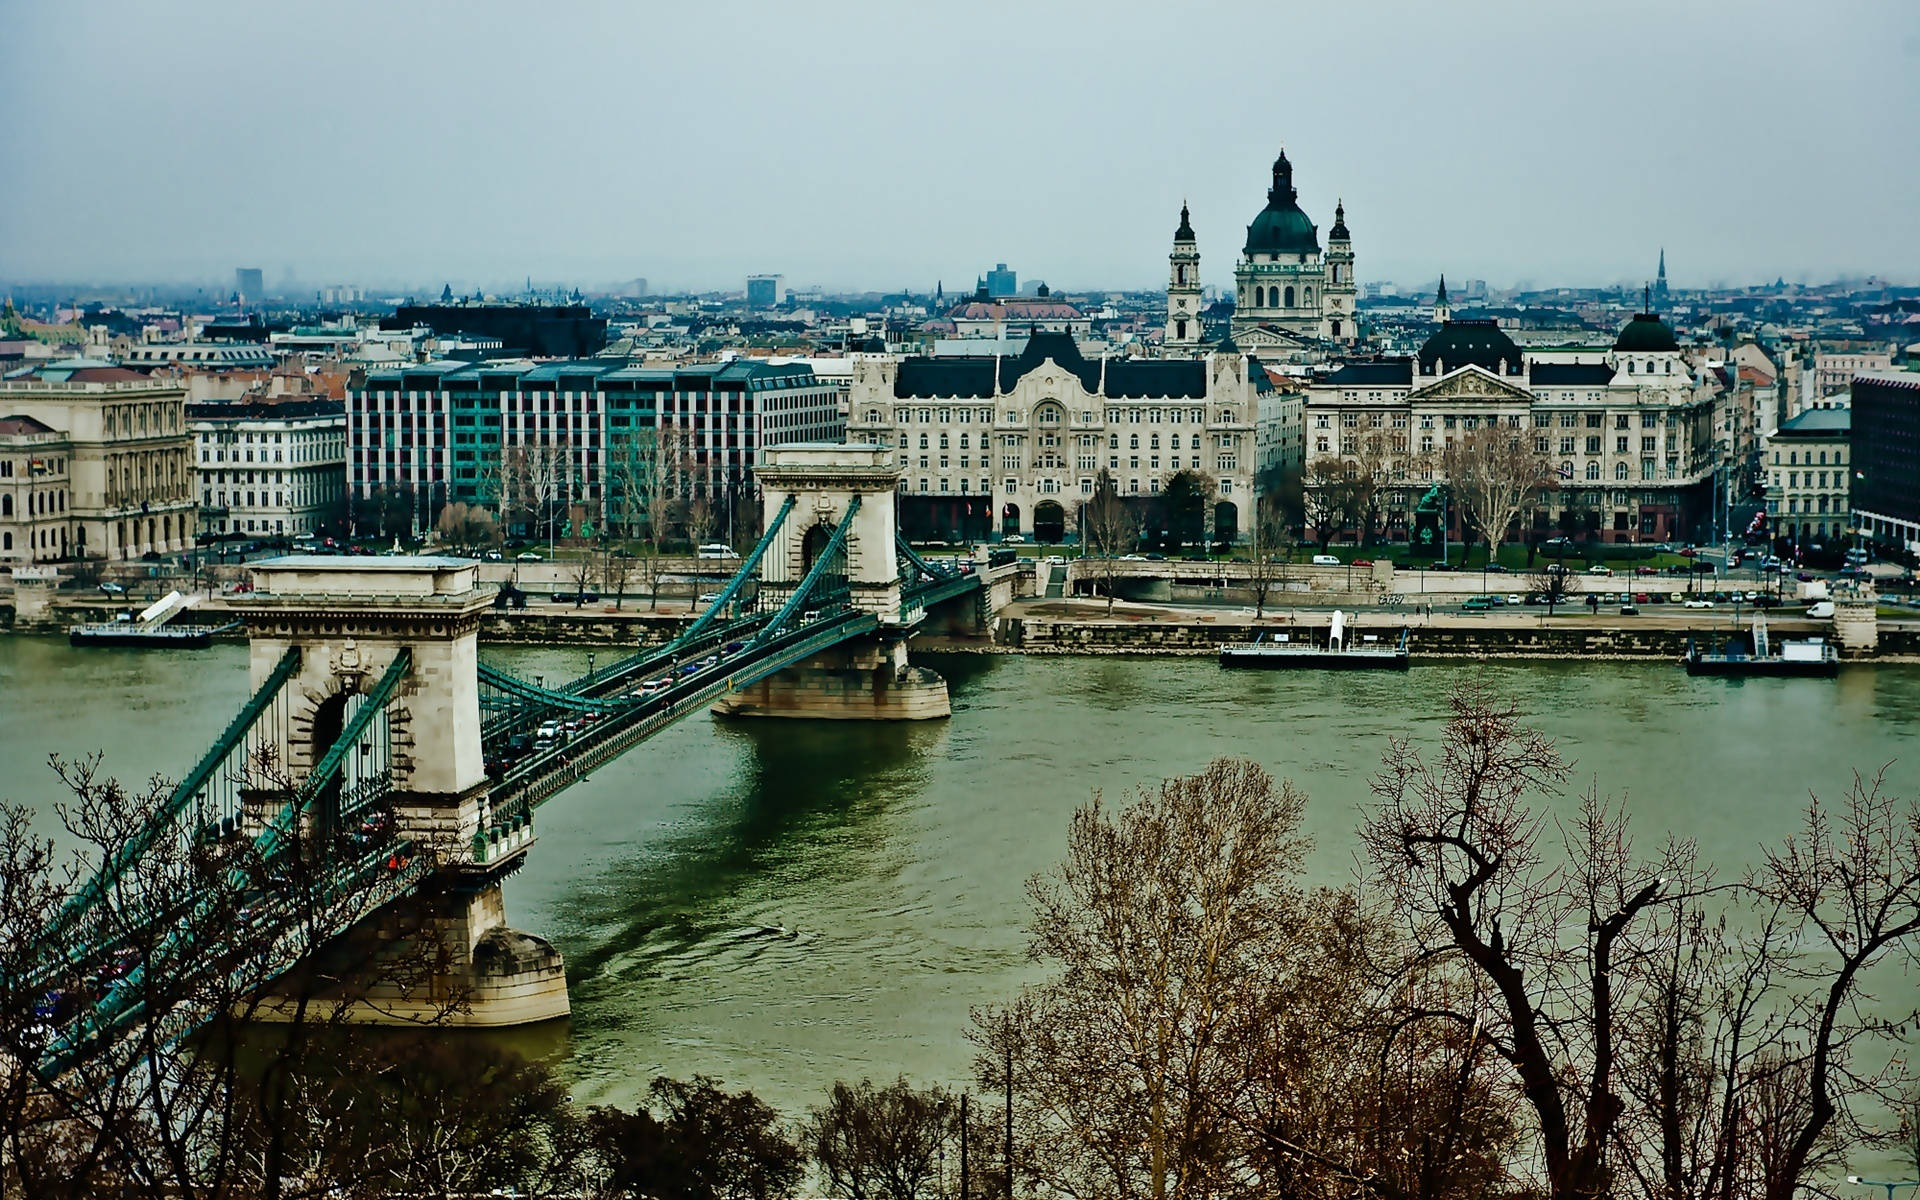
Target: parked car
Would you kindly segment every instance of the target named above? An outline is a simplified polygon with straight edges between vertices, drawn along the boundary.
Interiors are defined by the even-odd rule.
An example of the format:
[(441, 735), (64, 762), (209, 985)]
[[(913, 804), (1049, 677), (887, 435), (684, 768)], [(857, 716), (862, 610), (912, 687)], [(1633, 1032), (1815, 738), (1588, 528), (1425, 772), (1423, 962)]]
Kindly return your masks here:
[(485, 551), (483, 556), (486, 561), (498, 562), (503, 560), (503, 555), (500, 550), (494, 549)]
[(516, 555), (516, 560), (520, 562), (539, 562), (544, 560), (541, 555), (532, 551), (524, 551)]
[(1469, 598), (1462, 604), (1462, 611), (1469, 612), (1486, 612), (1493, 606), (1491, 597), (1485, 596), (1474, 596)]
[(1002, 537), (1003, 544), (1014, 545), (1021, 545), (1026, 544), (1027, 540), (1023, 535), (1016, 534)]
[(1607, 577), (1611, 577), (1613, 574), (1612, 568), (1602, 565), (1596, 564), (1588, 567), (1587, 574), (1594, 576)]
[(1501, 564), (1496, 563), (1486, 564), (1484, 569), (1485, 573), (1502, 574), (1510, 573), (1509, 568)]
[(1371, 568), (1374, 564), (1372, 559), (1354, 559), (1351, 564), (1355, 568)]
[(1710, 609), (1714, 607), (1714, 602), (1709, 599), (1698, 597), (1689, 598), (1684, 601), (1684, 607), (1688, 609)]
[(1340, 561), (1336, 556), (1329, 554), (1314, 554), (1311, 559), (1312, 565), (1332, 566), (1336, 566), (1340, 565)]
[(1638, 615), (1638, 609), (1633, 603), (1629, 602), (1620, 605), (1619, 611), (1620, 615)]
[(111, 581), (102, 581), (99, 585), (99, 589), (102, 593), (113, 596), (124, 596), (128, 590), (121, 584)]
[(1634, 567), (1634, 574), (1644, 576), (1654, 575), (1658, 573), (1658, 569), (1652, 566), (1646, 565), (1642, 565)]
[(1505, 596), (1506, 604), (1510, 606), (1519, 606), (1523, 604), (1523, 597), (1517, 593), (1510, 593)]

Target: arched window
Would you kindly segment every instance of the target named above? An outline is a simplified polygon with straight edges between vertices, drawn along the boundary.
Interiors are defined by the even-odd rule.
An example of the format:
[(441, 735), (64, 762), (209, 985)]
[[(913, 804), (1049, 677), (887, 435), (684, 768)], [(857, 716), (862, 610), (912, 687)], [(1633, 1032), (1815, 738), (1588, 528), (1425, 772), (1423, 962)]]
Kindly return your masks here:
[(1614, 476), (1617, 481), (1625, 481), (1628, 477), (1628, 465), (1624, 462), (1620, 462), (1615, 465)]
[(1331, 336), (1337, 339), (1342, 336), (1342, 324), (1340, 320), (1336, 319), (1331, 324)]
[(1596, 462), (1589, 462), (1586, 467), (1586, 479), (1590, 481), (1598, 481), (1600, 478), (1600, 465)]
[(1291, 286), (1287, 286), (1284, 291), (1284, 307), (1291, 308), (1295, 306), (1295, 289)]
[(10, 531), (0, 534), (0, 549), (8, 550), (12, 550), (13, 546), (13, 535)]
[(1257, 286), (1254, 290), (1254, 307), (1265, 307), (1265, 289), (1261, 286)]

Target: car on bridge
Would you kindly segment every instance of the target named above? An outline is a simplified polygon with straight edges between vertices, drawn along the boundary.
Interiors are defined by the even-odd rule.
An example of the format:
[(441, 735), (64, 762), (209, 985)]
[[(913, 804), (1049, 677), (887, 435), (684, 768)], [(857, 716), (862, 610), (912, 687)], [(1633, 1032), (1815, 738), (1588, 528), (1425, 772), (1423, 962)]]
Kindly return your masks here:
[(669, 689), (672, 685), (671, 678), (662, 676), (650, 679), (643, 682), (640, 688), (641, 696), (648, 696), (657, 695)]

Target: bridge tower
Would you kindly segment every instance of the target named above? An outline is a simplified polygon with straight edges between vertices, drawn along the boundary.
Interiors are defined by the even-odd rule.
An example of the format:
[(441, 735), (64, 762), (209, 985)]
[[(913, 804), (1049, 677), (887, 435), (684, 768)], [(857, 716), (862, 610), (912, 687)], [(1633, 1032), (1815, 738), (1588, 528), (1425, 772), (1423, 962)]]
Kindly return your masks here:
[[(253, 593), (236, 606), (249, 631), (252, 685), (259, 689), (290, 649), (299, 650), (299, 667), (282, 689), (289, 717), (275, 747), (289, 785), (297, 787), (331, 749), (347, 713), (404, 652), (407, 668), (388, 702), (384, 731), (389, 768), (356, 786), (382, 787), (399, 837), (431, 850), (436, 871), (414, 894), (395, 901), (366, 923), (381, 927), (349, 934), (344, 954), (368, 953), (400, 926), (433, 928), (446, 943), (443, 961), (453, 975), (405, 996), (373, 994), (349, 1018), (375, 1024), (405, 1024), (443, 1013), (450, 997), (460, 1000), (452, 1023), (485, 1026), (517, 1025), (566, 1016), (569, 1010), (562, 956), (548, 942), (507, 928), (500, 882), (521, 865), (532, 838), (530, 818), (514, 825), (514, 836), (503, 841), (489, 811), (476, 666), (478, 626), (496, 591), (478, 584), (476, 562), (460, 558), (288, 556), (255, 564)], [(247, 819), (256, 831), (285, 800), (285, 792), (249, 797)]]
[(951, 715), (946, 683), (937, 673), (906, 662), (912, 615), (903, 611), (895, 500), (901, 476), (891, 447), (863, 444), (790, 444), (763, 450), (755, 475), (762, 492), (764, 519), (771, 528), (790, 496), (796, 503), (761, 562), (759, 607), (777, 606), (791, 595), (830, 547), (833, 533), (852, 510), (853, 521), (844, 542), (844, 562), (828, 563), (829, 574), (844, 577), (846, 603), (879, 619), (880, 627), (873, 637), (841, 644), (800, 665), (776, 673), (718, 700), (713, 710), (728, 715), (867, 720), (928, 719)]

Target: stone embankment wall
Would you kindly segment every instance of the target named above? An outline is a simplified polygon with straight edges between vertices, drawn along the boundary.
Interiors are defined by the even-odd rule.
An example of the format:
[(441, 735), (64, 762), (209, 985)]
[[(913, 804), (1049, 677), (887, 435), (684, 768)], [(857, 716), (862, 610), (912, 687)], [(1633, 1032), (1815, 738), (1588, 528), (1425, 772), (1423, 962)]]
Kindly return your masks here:
[[(1698, 640), (1713, 630), (1652, 625), (1570, 623), (1542, 626), (1469, 625), (1415, 626), (1408, 629), (1410, 653), (1415, 657), (1677, 659), (1685, 652), (1690, 638)], [(1035, 654), (1212, 655), (1221, 642), (1245, 639), (1246, 627), (1213, 623), (1147, 622), (1081, 622), (1005, 617), (996, 622), (993, 644), (977, 649)], [(1920, 629), (1881, 630), (1878, 651), (1865, 660), (1920, 661)], [(1775, 622), (1769, 627), (1775, 639), (1832, 635), (1822, 622)], [(1398, 636), (1399, 626), (1365, 624), (1356, 633), (1377, 633), (1384, 641)], [(1292, 627), (1304, 631), (1316, 626)]]

